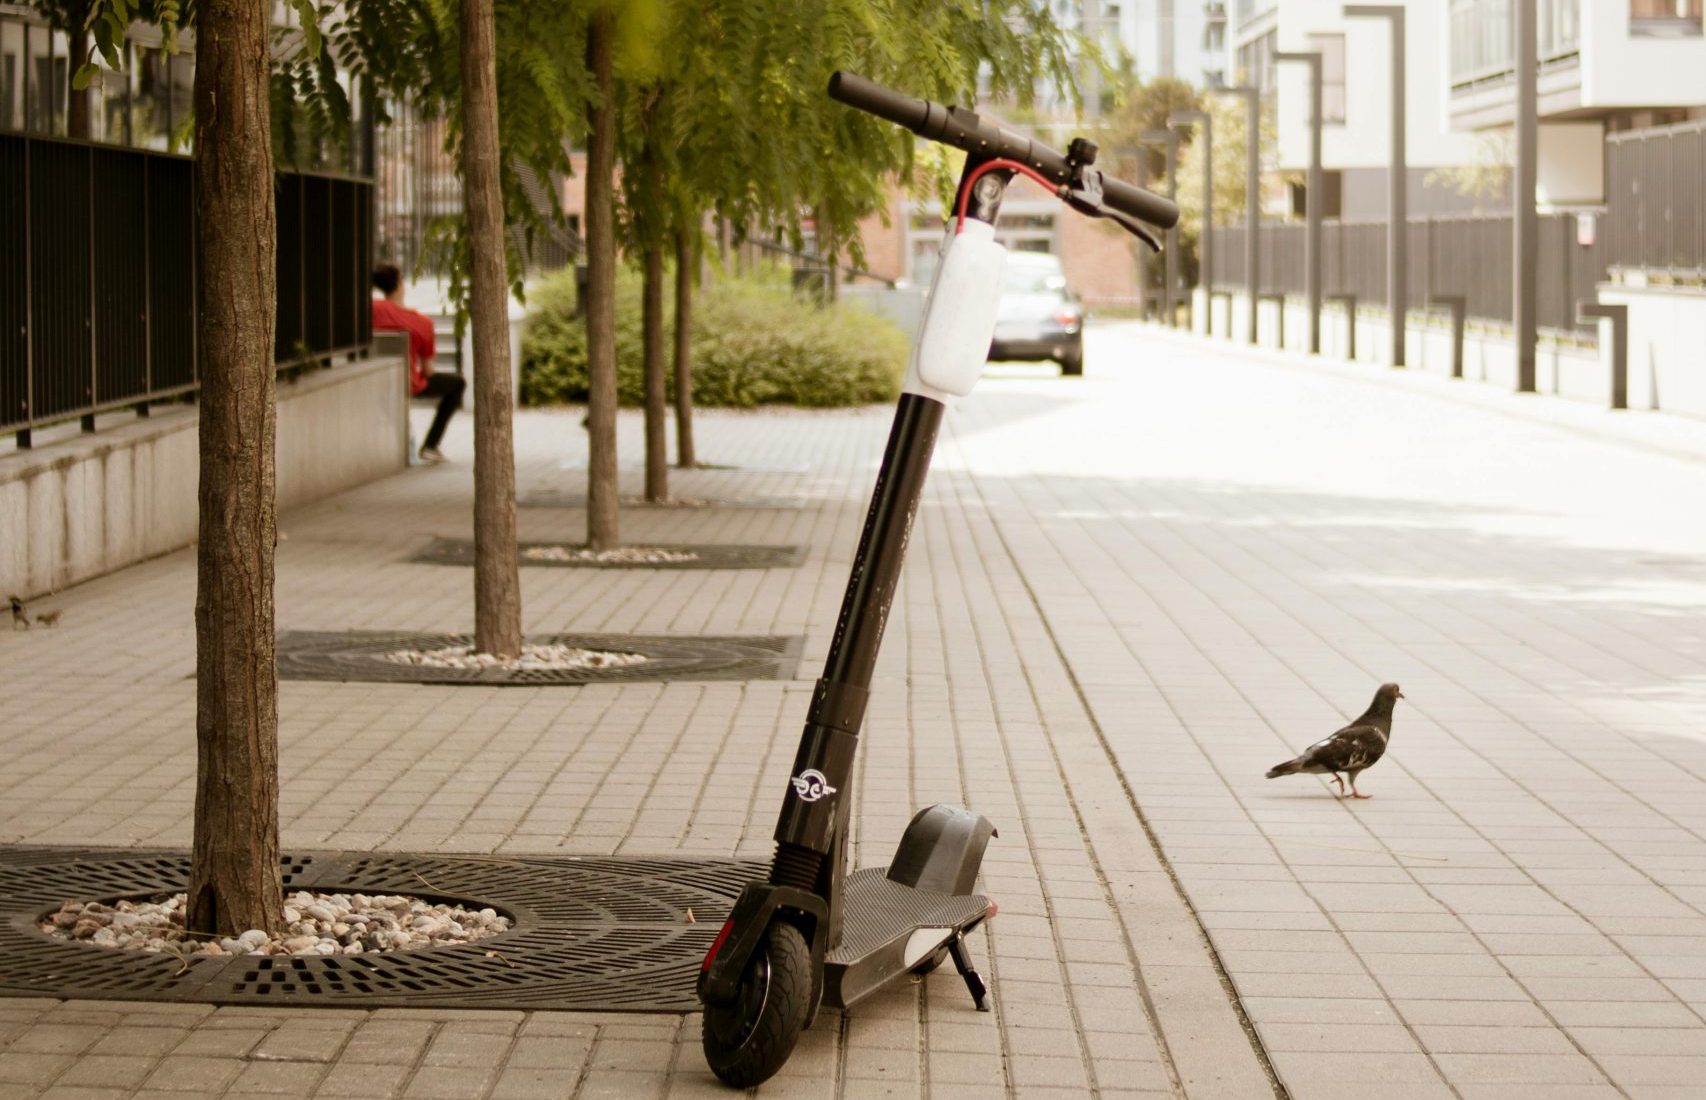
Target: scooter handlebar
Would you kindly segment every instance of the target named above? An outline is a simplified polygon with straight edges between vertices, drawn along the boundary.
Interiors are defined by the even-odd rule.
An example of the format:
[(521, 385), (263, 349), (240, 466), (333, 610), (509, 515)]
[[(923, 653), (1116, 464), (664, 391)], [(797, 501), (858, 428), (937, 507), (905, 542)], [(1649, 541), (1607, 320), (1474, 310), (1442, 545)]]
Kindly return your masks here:
[[(1041, 143), (998, 126), (963, 108), (946, 106), (900, 93), (856, 74), (838, 71), (831, 76), (827, 92), (833, 99), (902, 126), (926, 138), (982, 155), (1020, 161), (1056, 183), (1070, 183), (1073, 171), (1065, 156)], [(1102, 180), (1103, 200), (1110, 208), (1163, 229), (1174, 227), (1180, 218), (1179, 208), (1171, 201), (1142, 188), (1104, 175)]]

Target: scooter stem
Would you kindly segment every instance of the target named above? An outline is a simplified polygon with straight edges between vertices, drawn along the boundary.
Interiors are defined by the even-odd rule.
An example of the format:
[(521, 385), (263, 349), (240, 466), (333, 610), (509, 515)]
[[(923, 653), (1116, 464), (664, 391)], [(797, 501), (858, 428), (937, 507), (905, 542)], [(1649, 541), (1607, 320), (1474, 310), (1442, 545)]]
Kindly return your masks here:
[(792, 771), (793, 787), (784, 801), (774, 835), (778, 846), (771, 882), (812, 890), (831, 904), (831, 944), (835, 943), (840, 923), (836, 882), (846, 868), (839, 867), (851, 800), (837, 796), (851, 781), (853, 760), (877, 657), (944, 410), (942, 402), (909, 392), (900, 399), (822, 676), (816, 685)]

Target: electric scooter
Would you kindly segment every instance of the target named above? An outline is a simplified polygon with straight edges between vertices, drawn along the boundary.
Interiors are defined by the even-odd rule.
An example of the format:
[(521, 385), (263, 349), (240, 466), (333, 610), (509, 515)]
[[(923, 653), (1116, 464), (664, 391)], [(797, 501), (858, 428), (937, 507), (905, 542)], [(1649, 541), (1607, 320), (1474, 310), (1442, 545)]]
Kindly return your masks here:
[(836, 73), (829, 82), (830, 97), (968, 153), (958, 191), (956, 214), (943, 246), (823, 673), (814, 690), (774, 836), (777, 846), (768, 879), (747, 884), (704, 959), (696, 990), (704, 1007), (702, 1045), (711, 1070), (726, 1084), (741, 1088), (757, 1086), (781, 1068), (822, 1004), (845, 1009), (904, 976), (927, 974), (951, 958), (979, 1011), (987, 1011), (987, 989), (968, 956), (964, 937), (997, 913), (996, 903), (973, 891), (986, 846), (997, 830), (986, 818), (961, 808), (937, 804), (915, 814), (889, 867), (846, 870), (853, 764), (880, 642), (945, 406), (973, 390), (991, 345), (1007, 255), (993, 230), (1005, 189), (1016, 175), (1026, 175), (1083, 215), (1110, 218), (1159, 252), (1160, 244), (1143, 223), (1169, 229), (1180, 217), (1173, 202), (1104, 175), (1094, 165), (1096, 145), (1074, 138), (1065, 156), (965, 110), (907, 96), (850, 73)]

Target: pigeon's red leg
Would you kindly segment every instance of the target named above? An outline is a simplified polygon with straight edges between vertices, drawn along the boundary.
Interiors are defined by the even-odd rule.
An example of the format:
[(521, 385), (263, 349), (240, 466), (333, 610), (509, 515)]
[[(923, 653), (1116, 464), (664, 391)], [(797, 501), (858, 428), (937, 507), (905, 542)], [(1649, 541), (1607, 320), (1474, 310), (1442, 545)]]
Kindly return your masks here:
[(1338, 786), (1338, 793), (1337, 797), (1344, 797), (1345, 793), (1345, 786), (1343, 778), (1336, 773), (1331, 773), (1331, 777)]
[(1356, 773), (1351, 773), (1350, 781), (1351, 797), (1358, 799), (1367, 799), (1373, 796), (1361, 793), (1356, 788)]

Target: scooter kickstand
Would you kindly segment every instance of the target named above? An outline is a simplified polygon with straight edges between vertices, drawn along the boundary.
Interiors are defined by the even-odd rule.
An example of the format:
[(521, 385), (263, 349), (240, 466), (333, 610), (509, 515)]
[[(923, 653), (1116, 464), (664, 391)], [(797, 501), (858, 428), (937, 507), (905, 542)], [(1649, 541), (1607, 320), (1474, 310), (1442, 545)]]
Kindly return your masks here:
[(987, 986), (973, 966), (964, 944), (963, 934), (956, 934), (948, 947), (949, 953), (959, 974), (964, 980), (973, 998), (977, 1011), (984, 1012), (990, 1011), (987, 1002)]

